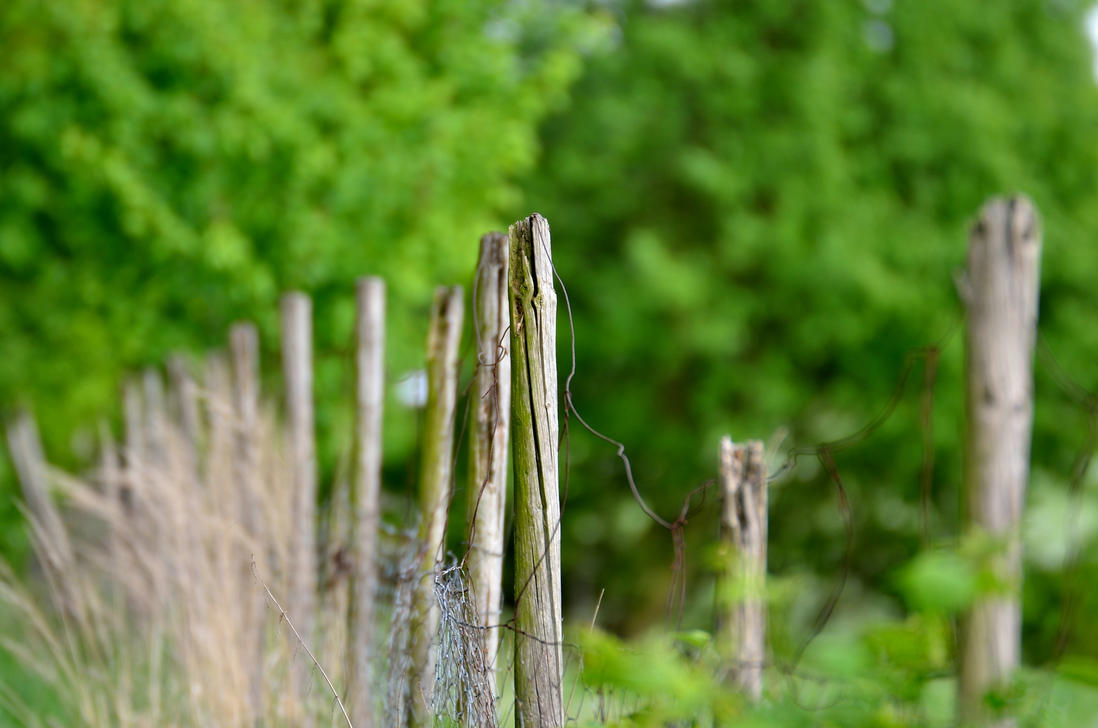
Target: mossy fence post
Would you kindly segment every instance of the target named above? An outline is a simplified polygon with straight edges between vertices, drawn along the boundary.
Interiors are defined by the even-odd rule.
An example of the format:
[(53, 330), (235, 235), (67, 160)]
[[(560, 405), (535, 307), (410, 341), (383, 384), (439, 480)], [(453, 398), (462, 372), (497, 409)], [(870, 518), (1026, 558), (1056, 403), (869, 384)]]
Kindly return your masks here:
[[(292, 471), (292, 526), (290, 558), (290, 593), (286, 612), (304, 640), (313, 639), (315, 628), (316, 594), (316, 503), (317, 481), (313, 391), (312, 344), (312, 307), (309, 297), (299, 291), (284, 294), (281, 303), (282, 352), (286, 397), (286, 409), (290, 466)], [(294, 697), (303, 704), (308, 691), (307, 686), (309, 667), (304, 660), (298, 660), (291, 671)], [(309, 710), (303, 710), (295, 718), (295, 724), (307, 728), (313, 723)]]
[(355, 371), (356, 383), (355, 436), (355, 468), (350, 484), (350, 506), (353, 512), (350, 543), (352, 564), (346, 654), (346, 681), (350, 714), (357, 728), (370, 728), (376, 724), (371, 686), (371, 663), (375, 653), (373, 642), (374, 603), (378, 580), (378, 532), (380, 525), (380, 501), (382, 454), (382, 419), (384, 399), (385, 283), (379, 277), (360, 278), (356, 285)]
[[(511, 397), (510, 340), (502, 341), (509, 325), (508, 286), (508, 236), (502, 233), (489, 233), (481, 238), (474, 294), (475, 331), (477, 359), (470, 444), (470, 463), (467, 511), (469, 553), (468, 558), (468, 573), (479, 625), (482, 631), (480, 647), (486, 673), (494, 677), (499, 636), (504, 548), (504, 523), (507, 476)], [(491, 687), (497, 689), (494, 678)]]
[(534, 214), (510, 226), (510, 286), (513, 440), (515, 483), (515, 666), (516, 724), (521, 728), (555, 728), (563, 725), (561, 576), (560, 571), (560, 512), (558, 466), (559, 433), (556, 352), (556, 296), (554, 291), (549, 223), (541, 216)]
[(421, 441), (422, 450), (419, 479), (420, 519), (418, 539), (421, 558), (415, 591), (411, 629), (412, 668), (409, 681), (411, 725), (416, 728), (433, 725), (432, 709), (435, 678), (435, 644), (440, 615), (435, 592), (436, 575), (444, 554), (447, 513), (452, 485), (454, 417), (456, 404), (458, 351), (463, 318), (463, 289), (459, 286), (436, 288), (427, 343), (427, 372), (428, 392)]
[(719, 621), (722, 641), (727, 652), (732, 683), (752, 701), (761, 697), (766, 638), (765, 586), (767, 563), (768, 511), (767, 472), (762, 442), (755, 440), (736, 446), (728, 436), (720, 440), (721, 538), (725, 567), (721, 582)]
[(995, 550), (992, 567), (1002, 591), (979, 596), (963, 620), (960, 661), (959, 702), (962, 724), (1003, 727), (1016, 725), (1012, 718), (991, 715), (986, 698), (987, 692), (1007, 687), (1020, 660), (1020, 591), (1022, 572), (1021, 520), (1028, 474), (1033, 415), (1033, 359), (1037, 324), (1041, 236), (1037, 210), (1025, 197), (996, 198), (986, 203), (970, 236), (966, 275), (960, 291), (967, 308), (966, 345), (966, 515), (968, 535), (986, 539)]

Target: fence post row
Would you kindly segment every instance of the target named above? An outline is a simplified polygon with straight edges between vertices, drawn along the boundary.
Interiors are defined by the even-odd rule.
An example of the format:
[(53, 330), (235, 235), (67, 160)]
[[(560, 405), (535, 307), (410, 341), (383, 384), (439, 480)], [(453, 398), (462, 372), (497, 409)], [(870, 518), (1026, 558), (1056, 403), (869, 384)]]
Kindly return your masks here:
[(722, 497), (721, 522), (721, 540), (726, 560), (722, 577), (719, 621), (730, 664), (730, 676), (734, 685), (751, 700), (758, 700), (761, 695), (766, 639), (765, 583), (767, 564), (768, 513), (767, 472), (762, 441), (755, 440), (736, 446), (728, 436), (720, 440), (719, 472)]
[(470, 452), (467, 513), (469, 553), (468, 571), (478, 623), (481, 628), (480, 659), (495, 691), (496, 657), (498, 648), (504, 548), (504, 520), (509, 448), (511, 393), (510, 340), (503, 340), (509, 326), (508, 277), (509, 238), (504, 233), (489, 233), (481, 238), (475, 289), (475, 332), (477, 353)]
[(996, 719), (989, 714), (985, 697), (988, 691), (1006, 686), (1020, 660), (1020, 588), (1022, 573), (1020, 528), (1028, 473), (1033, 414), (1033, 359), (1036, 336), (1041, 235), (1037, 213), (1031, 202), (1023, 197), (989, 200), (971, 232), (965, 283), (961, 292), (967, 308), (966, 343), (966, 498), (968, 531), (999, 542), (992, 567), (1005, 592), (979, 596), (963, 621), (958, 705), (963, 723), (1003, 726), (1015, 725), (1011, 718)]
[[(290, 591), (287, 610), (303, 639), (311, 640), (315, 632), (316, 592), (317, 583), (315, 530), (317, 485), (313, 398), (312, 339), (312, 307), (310, 298), (301, 292), (291, 292), (284, 295), (281, 302), (282, 351), (290, 459), (292, 504), (292, 526), (290, 560)], [(302, 705), (305, 701), (309, 671), (305, 661), (296, 661), (291, 673), (292, 687)], [(308, 710), (295, 717), (298, 724), (306, 728), (314, 724)]]
[(422, 551), (413, 607), (412, 635), (412, 673), (409, 680), (411, 725), (416, 728), (433, 725), (432, 712), (435, 676), (435, 639), (440, 617), (435, 591), (436, 575), (444, 554), (445, 532), (453, 469), (452, 454), (457, 385), (458, 348), (463, 318), (463, 292), (460, 286), (436, 288), (427, 343), (427, 370), (428, 390), (421, 444), (422, 449), (419, 486), (420, 508), (419, 547)]
[(350, 505), (353, 512), (351, 524), (351, 577), (346, 657), (348, 706), (356, 728), (371, 728), (376, 723), (373, 710), (371, 682), (371, 660), (375, 653), (371, 635), (374, 616), (374, 603), (378, 579), (378, 531), (380, 524), (380, 501), (382, 454), (382, 418), (384, 401), (385, 285), (382, 279), (375, 277), (360, 278), (356, 285), (356, 352), (355, 469), (351, 480)]
[[(476, 374), (468, 507), (469, 570), (485, 667), (494, 663), (498, 643), (507, 447), (510, 433), (515, 477), (515, 686), (517, 726), (554, 728), (564, 723), (562, 690), (558, 386), (556, 360), (556, 299), (548, 222), (536, 213), (482, 239), (475, 289)], [(1008, 728), (1014, 719), (990, 714), (986, 694), (1007, 685), (1020, 661), (1021, 524), (1033, 422), (1033, 357), (1036, 338), (1041, 234), (1037, 211), (1028, 199), (1016, 197), (989, 200), (972, 230), (962, 294), (966, 308), (966, 530), (998, 546), (990, 564), (1004, 591), (979, 595), (962, 621), (959, 655), (958, 707), (963, 723)], [(413, 727), (432, 724), (435, 640), (440, 616), (434, 585), (444, 552), (447, 507), (451, 496), (458, 354), (463, 312), (461, 287), (436, 289), (427, 344), (428, 389), (419, 479), (420, 576), (412, 605), (409, 714)], [(347, 678), (352, 713), (359, 726), (373, 725), (370, 674), (380, 512), (385, 293), (381, 279), (365, 277), (356, 287), (356, 459), (350, 499), (353, 511), (353, 581), (348, 612)], [(765, 583), (767, 552), (767, 475), (761, 442), (738, 445), (723, 437), (720, 447), (720, 478), (723, 492), (722, 539), (730, 551), (725, 574), (728, 599), (721, 604), (722, 641), (729, 646), (733, 681), (750, 700), (760, 697), (765, 656)], [(281, 298), (281, 320), (288, 448), (292, 488), (288, 611), (304, 640), (316, 636), (316, 514), (317, 476), (313, 387), (311, 301), (295, 291)], [(260, 490), (256, 431), (260, 427), (258, 337), (251, 324), (231, 329), (232, 385), (222, 359), (207, 359), (206, 389), (231, 393), (237, 431), (234, 439), (224, 416), (208, 403), (209, 434), (204, 438), (195, 388), (181, 359), (169, 364), (189, 468), (199, 478), (198, 452), (204, 439), (211, 449), (235, 442), (235, 452), (206, 454), (206, 469), (231, 460), (242, 491), (233, 495), (245, 520), (255, 513)], [(100, 476), (135, 530), (156, 527), (136, 500), (137, 482), (168, 457), (167, 407), (161, 375), (152, 370), (124, 387), (125, 456), (105, 455)], [(6, 427), (7, 440), (50, 577), (61, 582), (74, 560), (73, 546), (48, 491), (46, 470), (35, 422), (22, 411)], [(258, 715), (262, 703), (262, 634), (256, 634), (251, 700)], [(306, 703), (305, 661), (292, 668), (290, 693)], [(263, 601), (239, 605), (243, 619), (263, 620)], [(122, 559), (126, 533), (111, 531), (113, 559)], [(292, 720), (307, 728), (313, 723), (307, 711)], [(103, 427), (103, 447), (110, 449), (109, 432)], [(243, 523), (253, 538), (260, 525)]]
[(515, 477), (515, 669), (516, 718), (519, 728), (555, 728), (564, 724), (563, 714), (560, 582), (560, 518), (558, 464), (559, 433), (556, 352), (556, 296), (554, 291), (549, 226), (545, 219), (536, 213), (510, 226), (510, 287), (512, 378), (513, 454)]

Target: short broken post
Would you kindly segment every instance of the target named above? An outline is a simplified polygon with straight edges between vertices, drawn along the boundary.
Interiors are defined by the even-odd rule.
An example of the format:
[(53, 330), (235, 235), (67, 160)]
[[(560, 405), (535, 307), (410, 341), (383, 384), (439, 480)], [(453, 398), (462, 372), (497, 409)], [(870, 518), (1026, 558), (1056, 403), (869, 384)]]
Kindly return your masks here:
[(385, 283), (379, 277), (360, 278), (356, 285), (355, 371), (356, 383), (355, 438), (356, 460), (350, 486), (350, 506), (353, 513), (350, 542), (352, 567), (348, 613), (348, 635), (346, 662), (349, 713), (357, 728), (370, 728), (376, 724), (371, 686), (371, 664), (374, 651), (372, 628), (378, 579), (378, 532), (380, 525), (380, 504), (382, 449), (381, 437), (384, 389)]
[(36, 421), (28, 409), (20, 409), (6, 425), (7, 443), (17, 477), (21, 486), (33, 530), (33, 538), (37, 554), (43, 561), (42, 565), (61, 601), (60, 606), (71, 615), (78, 616), (82, 614), (78, 588), (71, 580), (75, 578), (75, 553), (67, 530), (49, 492), (48, 469)]
[(509, 239), (504, 233), (490, 233), (482, 237), (474, 291), (476, 352), (477, 357), (474, 389), (473, 420), (470, 441), (470, 474), (468, 488), (468, 574), (481, 635), (481, 658), (492, 688), (496, 689), (495, 666), (499, 635), (504, 547), (504, 522), (510, 425), (511, 387), (508, 290), (508, 265)]
[[(286, 409), (290, 463), (292, 471), (292, 525), (290, 559), (290, 591), (287, 610), (303, 640), (310, 641), (314, 637), (317, 587), (316, 560), (316, 494), (317, 484), (313, 390), (312, 343), (312, 301), (302, 292), (291, 292), (284, 295), (281, 302), (282, 352), (286, 396)], [(303, 701), (309, 691), (306, 686), (309, 669), (303, 661), (296, 661), (291, 673), (297, 700)], [(313, 724), (312, 717), (306, 709), (294, 722), (298, 725), (309, 727)]]
[(1019, 662), (1021, 635), (1020, 593), (1022, 576), (1022, 548), (1020, 530), (1028, 474), (1033, 415), (1033, 360), (1037, 327), (1041, 233), (1036, 209), (1025, 197), (989, 200), (971, 232), (966, 274), (961, 291), (967, 310), (966, 341), (966, 518), (969, 535), (982, 536), (992, 541), (997, 549), (992, 565), (1000, 590), (979, 596), (962, 622), (960, 657), (959, 704), (962, 724), (1004, 728), (1017, 724), (1012, 717), (992, 714), (986, 697), (989, 692), (1007, 687)]
[(458, 352), (463, 316), (463, 292), (460, 286), (436, 288), (427, 343), (427, 373), (428, 391), (421, 441), (422, 450), (419, 479), (420, 522), (419, 529), (420, 567), (415, 591), (411, 629), (412, 669), (409, 681), (411, 727), (420, 728), (433, 725), (432, 707), (435, 678), (436, 634), (440, 618), (435, 592), (436, 574), (444, 555), (447, 509), (450, 500), (453, 463), (454, 414), (456, 405)]
[(766, 639), (765, 585), (767, 562), (768, 513), (767, 473), (763, 445), (759, 440), (736, 446), (728, 436), (720, 440), (721, 540), (724, 562), (719, 599), (720, 640), (728, 655), (731, 682), (749, 699), (756, 702), (761, 696)]
[(516, 725), (520, 728), (556, 728), (563, 725), (561, 576), (560, 571), (560, 512), (558, 466), (559, 433), (556, 352), (556, 297), (554, 289), (549, 225), (542, 216), (534, 214), (510, 226), (510, 292), (512, 376), (513, 451), (515, 478), (515, 665)]

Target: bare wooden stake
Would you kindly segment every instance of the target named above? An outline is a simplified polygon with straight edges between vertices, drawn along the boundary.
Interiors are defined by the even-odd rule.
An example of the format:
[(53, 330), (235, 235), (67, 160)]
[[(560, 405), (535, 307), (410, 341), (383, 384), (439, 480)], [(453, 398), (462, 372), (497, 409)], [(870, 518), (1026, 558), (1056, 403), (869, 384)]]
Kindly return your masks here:
[(721, 539), (726, 551), (726, 570), (722, 577), (721, 598), (721, 639), (727, 646), (730, 663), (730, 677), (739, 690), (751, 700), (757, 700), (761, 697), (766, 638), (765, 584), (767, 562), (768, 507), (767, 476), (762, 441), (750, 441), (743, 445), (734, 445), (730, 437), (723, 437), (720, 442), (720, 477), (722, 497), (721, 526)]
[(351, 483), (350, 504), (354, 514), (351, 526), (352, 568), (348, 617), (348, 642), (346, 652), (348, 703), (351, 716), (357, 728), (370, 728), (377, 724), (371, 678), (372, 661), (375, 654), (373, 642), (374, 603), (378, 584), (378, 536), (380, 524), (380, 502), (382, 455), (382, 419), (384, 400), (385, 283), (377, 277), (360, 278), (356, 286), (356, 464)]
[[(260, 498), (262, 494), (259, 471), (260, 401), (259, 336), (256, 327), (251, 322), (237, 322), (230, 329), (229, 336), (232, 382), (232, 401), (235, 431), (234, 473), (237, 484), (233, 497), (237, 498), (241, 525), (253, 544), (266, 544), (262, 527)], [(241, 638), (247, 652), (253, 656), (248, 675), (250, 719), (256, 720), (262, 717), (264, 701), (264, 642), (266, 615), (266, 604), (263, 592), (255, 588), (255, 580), (251, 578), (253, 562), (266, 566), (267, 553), (252, 553), (252, 549), (242, 549), (236, 555), (242, 588), (241, 603)]]
[(190, 372), (186, 359), (180, 354), (175, 354), (169, 358), (167, 366), (171, 383), (172, 396), (178, 415), (178, 419), (184, 440), (184, 456), (188, 469), (194, 473), (196, 480), (202, 437), (201, 418), (196, 384)]
[(999, 544), (993, 567), (1004, 591), (979, 597), (963, 621), (959, 707), (964, 724), (1015, 726), (1013, 718), (990, 716), (985, 695), (1008, 684), (1020, 660), (1020, 591), (1022, 572), (1021, 520), (1028, 477), (1033, 414), (1033, 359), (1037, 326), (1041, 234), (1036, 208), (1024, 196), (988, 201), (971, 233), (965, 283), (962, 292), (967, 308), (966, 345), (966, 409), (968, 429), (966, 447), (967, 520), (970, 534), (982, 534)]
[[(470, 470), (467, 511), (469, 553), (468, 571), (479, 626), (483, 629), (481, 648), (486, 670), (494, 676), (499, 637), (504, 547), (504, 522), (509, 441), (511, 383), (508, 290), (509, 238), (504, 233), (491, 233), (481, 238), (475, 290), (475, 331), (477, 354), (473, 411), (474, 419), (470, 441)], [(496, 689), (494, 678), (490, 684)]]
[[(281, 312), (283, 369), (286, 391), (286, 411), (292, 478), (293, 505), (292, 510), (293, 528), (290, 558), (291, 587), (287, 610), (304, 639), (308, 641), (314, 638), (317, 582), (316, 545), (316, 508), (317, 476), (313, 392), (312, 337), (312, 301), (302, 292), (289, 292), (282, 297)], [(296, 671), (299, 692), (305, 690), (305, 665)], [(311, 726), (312, 720), (307, 711), (296, 720), (299, 725)]]
[(145, 441), (147, 465), (162, 468), (168, 460), (167, 410), (163, 379), (159, 370), (150, 366), (143, 372), (142, 383), (144, 410)]
[[(33, 526), (36, 550), (57, 588), (64, 590), (75, 562), (74, 553), (68, 532), (49, 493), (48, 467), (44, 457), (39, 431), (33, 415), (27, 409), (20, 409), (6, 425), (6, 436), (9, 450)], [(75, 593), (61, 593), (66, 609), (75, 609), (78, 605), (70, 599), (75, 599)]]
[[(98, 428), (98, 437), (100, 445), (100, 458), (99, 481), (104, 499), (111, 510), (121, 512), (120, 492), (122, 481), (122, 470), (118, 451), (108, 421), (100, 420)], [(107, 530), (108, 567), (111, 571), (112, 585), (123, 575), (121, 546), (116, 524), (122, 520), (117, 517), (105, 518)], [(112, 598), (119, 596), (115, 593)]]
[(433, 725), (432, 709), (435, 678), (436, 635), (440, 616), (435, 593), (436, 575), (444, 554), (446, 521), (452, 483), (454, 418), (456, 402), (458, 349), (463, 318), (463, 292), (460, 286), (436, 288), (432, 309), (427, 345), (427, 372), (428, 390), (421, 441), (421, 459), (419, 479), (420, 514), (419, 541), (422, 554), (420, 573), (414, 597), (412, 631), (412, 673), (410, 677), (411, 725), (415, 728)]
[(562, 629), (560, 559), (560, 514), (558, 468), (559, 431), (556, 353), (556, 297), (554, 289), (549, 225), (542, 216), (535, 214), (510, 226), (510, 293), (512, 373), (513, 451), (515, 478), (515, 600), (516, 604), (515, 669), (516, 718), (519, 728), (555, 728), (564, 724), (562, 681)]

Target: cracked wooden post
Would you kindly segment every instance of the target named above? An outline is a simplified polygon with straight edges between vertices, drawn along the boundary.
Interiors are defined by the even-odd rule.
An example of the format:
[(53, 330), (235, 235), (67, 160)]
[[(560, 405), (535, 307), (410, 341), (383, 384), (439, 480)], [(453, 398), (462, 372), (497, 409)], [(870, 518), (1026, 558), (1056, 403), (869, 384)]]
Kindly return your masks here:
[(1037, 211), (1025, 197), (997, 198), (986, 203), (970, 235), (966, 275), (961, 292), (967, 308), (966, 345), (966, 449), (967, 529), (998, 542), (993, 567), (1003, 591), (978, 597), (963, 621), (960, 658), (959, 703), (963, 724), (1014, 726), (1013, 718), (992, 716), (985, 699), (986, 693), (1009, 685), (1020, 656), (1020, 595), (1022, 568), (1020, 528), (1028, 473), (1033, 414), (1033, 359), (1037, 325), (1041, 236)]
[(463, 292), (460, 286), (436, 288), (427, 343), (427, 369), (428, 393), (424, 416), (419, 485), (420, 511), (419, 540), (421, 552), (421, 563), (415, 592), (411, 630), (412, 648), (412, 670), (409, 681), (411, 725), (416, 728), (433, 725), (432, 707), (435, 678), (435, 641), (440, 616), (435, 593), (435, 575), (444, 555), (447, 508), (449, 504), (453, 469), (453, 440), (457, 385), (458, 348), (463, 318)]
[(346, 651), (346, 681), (350, 716), (358, 728), (370, 728), (376, 724), (371, 677), (373, 650), (373, 626), (378, 576), (378, 532), (380, 525), (380, 501), (382, 454), (382, 420), (384, 396), (385, 283), (379, 277), (360, 278), (356, 285), (356, 399), (355, 432), (356, 452), (355, 471), (350, 482), (350, 506), (353, 513), (350, 544), (352, 569), (348, 610), (348, 641)]
[(723, 437), (720, 442), (720, 479), (722, 498), (721, 523), (721, 538), (726, 565), (721, 584), (720, 601), (721, 638), (728, 652), (731, 680), (740, 691), (752, 701), (761, 698), (766, 639), (765, 583), (767, 563), (768, 508), (767, 473), (762, 441), (750, 441), (743, 445), (734, 445), (730, 437)]
[[(233, 461), (237, 487), (233, 497), (238, 499), (242, 526), (255, 545), (265, 543), (260, 514), (261, 483), (259, 474), (260, 400), (259, 337), (255, 325), (249, 322), (237, 322), (230, 327), (229, 340), (235, 437), (235, 455)], [(241, 637), (247, 654), (253, 655), (248, 677), (249, 691), (249, 707), (253, 721), (261, 718), (263, 710), (263, 677), (266, 598), (250, 573), (253, 560), (263, 572), (267, 567), (267, 555), (242, 548), (237, 557), (243, 591), (241, 603)]]
[[(285, 380), (289, 454), (292, 473), (292, 525), (290, 557), (290, 589), (287, 611), (302, 638), (308, 641), (314, 637), (317, 587), (316, 558), (316, 492), (317, 484), (313, 398), (312, 337), (312, 310), (310, 298), (299, 292), (289, 292), (282, 297), (281, 312), (283, 372)], [(291, 672), (295, 685), (292, 689), (299, 700), (304, 701), (309, 691), (307, 687), (309, 668), (303, 660), (297, 660)], [(295, 725), (311, 726), (314, 720), (307, 709), (295, 717)]]
[(516, 720), (519, 728), (554, 728), (563, 725), (561, 580), (560, 573), (560, 515), (558, 469), (559, 430), (556, 355), (556, 297), (554, 289), (549, 225), (542, 216), (534, 214), (510, 226), (510, 290), (512, 377), (513, 451), (515, 478), (515, 600), (516, 606), (515, 669)]
[(504, 524), (509, 440), (511, 379), (509, 336), (504, 340), (509, 324), (508, 287), (508, 236), (502, 233), (490, 233), (481, 238), (475, 290), (475, 331), (477, 355), (473, 409), (474, 420), (470, 440), (470, 470), (467, 511), (469, 553), (468, 572), (479, 625), (482, 629), (481, 647), (485, 671), (490, 678), (493, 694), (496, 689), (495, 668), (499, 637), (504, 546)]

